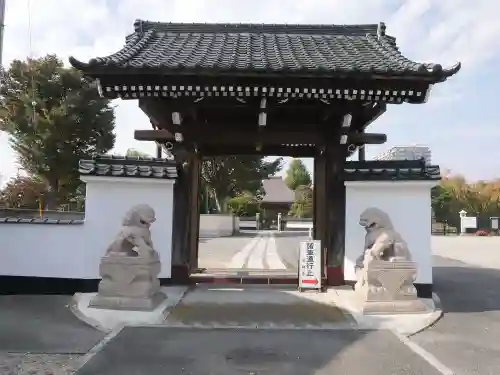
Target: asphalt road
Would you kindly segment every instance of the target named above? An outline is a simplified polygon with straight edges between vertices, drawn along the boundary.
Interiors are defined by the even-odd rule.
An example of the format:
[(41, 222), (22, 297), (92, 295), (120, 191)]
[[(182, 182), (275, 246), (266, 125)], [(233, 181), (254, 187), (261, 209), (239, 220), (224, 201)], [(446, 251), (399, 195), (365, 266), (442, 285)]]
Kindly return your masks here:
[[(500, 269), (484, 268), (467, 264), (460, 261), (435, 256), (434, 283), (436, 293), (440, 296), (445, 314), (434, 326), (412, 337), (412, 341), (418, 344), (434, 356), (457, 375), (500, 375)], [(500, 245), (497, 249), (500, 258)]]
[(126, 328), (101, 351), (94, 356), (76, 375), (119, 375), (146, 374), (150, 375), (179, 374), (204, 375), (208, 374), (229, 375), (316, 375), (339, 374), (352, 375), (359, 374), (382, 375), (441, 375), (437, 370), (402, 343), (389, 331), (363, 331), (345, 330), (327, 331), (210, 329), (182, 328)]

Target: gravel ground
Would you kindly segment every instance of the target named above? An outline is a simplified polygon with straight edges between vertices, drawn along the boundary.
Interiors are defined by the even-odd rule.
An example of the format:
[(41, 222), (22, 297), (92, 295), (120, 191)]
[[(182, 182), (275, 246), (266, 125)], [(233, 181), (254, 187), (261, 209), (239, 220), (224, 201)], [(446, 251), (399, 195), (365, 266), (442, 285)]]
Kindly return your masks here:
[(65, 354), (36, 354), (4, 353), (0, 353), (0, 375), (73, 375), (83, 364), (83, 355)]

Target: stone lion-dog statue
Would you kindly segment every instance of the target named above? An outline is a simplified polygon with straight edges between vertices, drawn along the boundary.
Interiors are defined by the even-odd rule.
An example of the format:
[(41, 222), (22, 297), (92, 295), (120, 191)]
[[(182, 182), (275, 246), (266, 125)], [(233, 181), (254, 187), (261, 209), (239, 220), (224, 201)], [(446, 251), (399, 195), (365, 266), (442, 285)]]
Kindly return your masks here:
[(411, 261), (412, 257), (407, 245), (399, 233), (395, 231), (391, 219), (387, 213), (375, 207), (371, 207), (364, 210), (360, 216), (359, 224), (366, 229), (364, 252), (356, 261), (356, 270), (358, 275), (358, 279), (354, 289), (358, 289), (364, 286), (366, 282), (366, 273), (369, 263), (373, 260), (380, 260), (392, 262), (405, 261)]
[(154, 209), (146, 204), (140, 204), (133, 207), (126, 212), (122, 222), (122, 227), (112, 243), (107, 247), (106, 256), (153, 257), (158, 254), (153, 247), (150, 228), (151, 224), (156, 221)]

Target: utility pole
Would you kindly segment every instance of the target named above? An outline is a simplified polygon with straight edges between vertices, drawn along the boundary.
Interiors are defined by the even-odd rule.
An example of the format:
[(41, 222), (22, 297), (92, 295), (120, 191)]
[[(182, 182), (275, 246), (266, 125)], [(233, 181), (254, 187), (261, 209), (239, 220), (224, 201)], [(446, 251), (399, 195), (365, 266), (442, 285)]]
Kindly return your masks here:
[(3, 44), (4, 38), (4, 32), (5, 24), (4, 22), (5, 18), (5, 14), (6, 0), (0, 0), (0, 68), (3, 64), (3, 50), (4, 42)]

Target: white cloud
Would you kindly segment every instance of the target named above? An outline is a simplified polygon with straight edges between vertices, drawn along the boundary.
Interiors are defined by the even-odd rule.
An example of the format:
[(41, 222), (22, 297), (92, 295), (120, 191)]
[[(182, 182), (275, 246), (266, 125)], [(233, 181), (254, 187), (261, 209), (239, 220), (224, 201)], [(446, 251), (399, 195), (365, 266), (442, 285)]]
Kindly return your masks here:
[[(463, 61), (466, 71), (472, 72), (474, 68), (484, 63), (500, 50), (500, 24), (497, 20), (500, 3), (496, 0), (353, 0), (349, 1), (317, 0), (256, 0), (249, 2), (236, 2), (232, 0), (87, 0), (83, 1), (71, 0), (7, 0), (4, 52), (4, 64), (8, 64), (14, 58), (24, 58), (31, 53), (34, 57), (53, 52), (65, 59), (71, 54), (82, 60), (114, 52), (122, 46), (126, 35), (132, 31), (132, 22), (138, 18), (162, 21), (189, 22), (247, 22), (270, 23), (373, 23), (386, 20), (388, 33), (397, 37), (403, 53), (416, 60), (433, 60), (447, 64)], [(117, 152), (122, 152), (131, 147), (150, 153), (154, 153), (154, 145), (133, 141), (133, 129), (148, 128), (149, 122), (134, 102), (117, 101)], [(0, 173), (9, 176), (15, 173), (15, 158), (8, 148), (6, 135), (0, 135)], [(29, 27), (28, 2), (31, 9), (31, 38)], [(446, 98), (446, 90), (440, 94)], [(105, 4), (114, 4), (110, 8)]]

